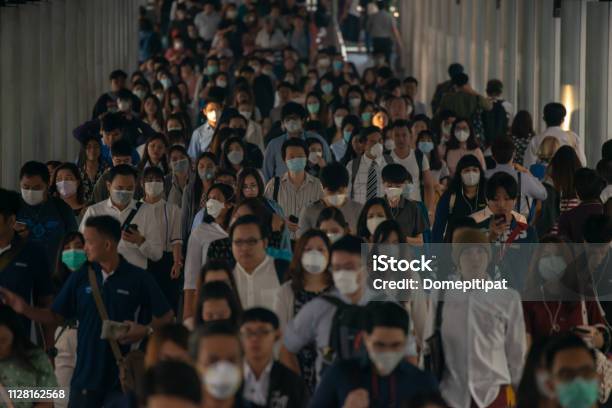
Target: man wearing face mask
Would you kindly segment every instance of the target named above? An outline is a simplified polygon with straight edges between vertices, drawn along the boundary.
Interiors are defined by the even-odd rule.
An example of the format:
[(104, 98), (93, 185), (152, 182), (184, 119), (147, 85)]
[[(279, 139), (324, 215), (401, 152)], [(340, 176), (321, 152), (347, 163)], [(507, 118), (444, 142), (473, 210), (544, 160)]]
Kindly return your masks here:
[(299, 217), (297, 236), (298, 238), (306, 231), (317, 227), (317, 220), (322, 210), (329, 207), (334, 207), (339, 209), (347, 220), (352, 231), (356, 231), (356, 226), (358, 218), (363, 205), (347, 197), (349, 178), (348, 172), (345, 167), (338, 163), (334, 162), (328, 164), (321, 170), (320, 179), (323, 190), (323, 197), (308, 206), (304, 206), (301, 211)]
[(195, 330), (190, 339), (190, 352), (196, 367), (201, 375), (204, 407), (231, 407), (238, 408), (247, 406), (243, 399), (240, 391), (243, 375), (243, 353), (239, 337), (234, 326), (227, 322), (211, 322)]
[(282, 156), (282, 147), (284, 142), (290, 138), (298, 138), (304, 140), (308, 137), (313, 137), (319, 139), (323, 147), (323, 156), (326, 162), (331, 162), (331, 155), (329, 147), (327, 143), (320, 135), (309, 132), (304, 132), (303, 127), (303, 122), (307, 115), (303, 106), (294, 102), (288, 102), (282, 109), (282, 123), (286, 133), (279, 137), (275, 138), (268, 143), (264, 157), (264, 166), (263, 170), (266, 181), (276, 176), (281, 176), (288, 170)]
[(267, 183), (265, 193), (266, 198), (276, 201), (281, 207), (288, 218), (286, 220), (292, 239), (295, 239), (299, 221), (298, 216), (301, 209), (320, 199), (323, 194), (321, 184), (318, 179), (305, 172), (307, 148), (305, 142), (301, 139), (287, 139), (282, 146), (282, 156), (288, 170), (282, 177), (276, 176)]
[(141, 103), (138, 97), (131, 93), (126, 87), (127, 74), (121, 70), (113, 70), (109, 76), (110, 86), (110, 91), (100, 96), (93, 107), (92, 119), (96, 119), (105, 112), (115, 112), (118, 110), (117, 105), (117, 96), (120, 90), (125, 90), (129, 93), (134, 111), (139, 112)]
[(351, 198), (357, 202), (363, 204), (368, 200), (375, 197), (379, 197), (383, 195), (381, 176), (382, 169), (386, 164), (393, 163), (393, 159), (389, 156), (383, 154), (382, 136), (380, 130), (376, 127), (368, 127), (361, 130), (359, 136), (359, 140), (365, 146), (363, 156), (359, 156), (349, 162), (346, 166), (351, 180), (349, 192)]
[(30, 161), (24, 164), (20, 171), (20, 185), (23, 202), (17, 216), (17, 224), (14, 228), (20, 236), (31, 242), (37, 243), (44, 247), (48, 263), (53, 266), (62, 238), (68, 232), (76, 231), (78, 227), (74, 214), (70, 208), (63, 200), (49, 196), (48, 191), (50, 178), (47, 167), (42, 162)]
[(205, 106), (202, 110), (203, 115), (206, 117), (206, 123), (195, 129), (192, 135), (188, 151), (190, 157), (195, 161), (201, 153), (207, 151), (220, 118), (223, 107), (219, 97), (223, 92), (219, 87), (213, 87), (209, 92), (209, 97)]
[(144, 171), (142, 184), (145, 194), (143, 201), (150, 205), (155, 221), (155, 234), (162, 238), (163, 254), (159, 261), (149, 261), (148, 271), (152, 274), (176, 315), (179, 300), (180, 284), (179, 278), (183, 264), (182, 253), (181, 212), (178, 206), (167, 202), (164, 198), (164, 176), (162, 170), (157, 167), (149, 167)]
[[(111, 146), (111, 162), (112, 166), (103, 173), (94, 186), (92, 203), (98, 203), (109, 198), (109, 191), (107, 185), (109, 180), (111, 169), (116, 166), (123, 164), (132, 166), (134, 162), (131, 155), (133, 150), (130, 144), (124, 140), (118, 140)], [(138, 185), (135, 194), (135, 198), (138, 199), (143, 195), (142, 189)]]
[(405, 360), (405, 351), (408, 338), (409, 317), (405, 309), (393, 302), (371, 302), (367, 307), (369, 313), (366, 326), (364, 340), (368, 356), (337, 362), (325, 373), (311, 401), (311, 407), (360, 407), (375, 406), (379, 407), (396, 406), (402, 401), (410, 400), (416, 396), (437, 392), (438, 388), (435, 378), (429, 373), (423, 372)]
[(128, 262), (142, 269), (147, 269), (148, 261), (159, 261), (163, 254), (163, 245), (157, 218), (153, 205), (146, 203), (139, 203), (134, 200), (134, 194), (137, 176), (136, 171), (130, 165), (119, 165), (111, 169), (107, 186), (110, 193), (110, 198), (88, 208), (81, 223), (80, 229), (82, 233), (87, 223), (87, 219), (94, 216), (109, 215), (121, 222), (121, 240), (118, 247), (119, 252)]

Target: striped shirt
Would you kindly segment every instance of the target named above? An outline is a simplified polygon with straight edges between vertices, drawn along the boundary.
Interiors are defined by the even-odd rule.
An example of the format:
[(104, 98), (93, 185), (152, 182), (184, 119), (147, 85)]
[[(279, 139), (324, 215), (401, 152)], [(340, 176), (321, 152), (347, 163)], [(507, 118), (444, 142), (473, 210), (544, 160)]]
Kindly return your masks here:
[[(301, 185), (296, 187), (288, 178), (288, 173), (285, 173), (280, 179), (277, 196), (277, 202), (283, 210), (286, 217), (293, 215), (298, 217), (303, 207), (307, 207), (314, 202), (320, 199), (323, 195), (322, 187), (320, 181), (306, 172), (304, 181)], [(271, 178), (268, 182), (265, 189), (265, 197), (274, 200), (274, 190), (275, 178)], [(295, 234), (291, 233), (291, 238), (295, 238)]]

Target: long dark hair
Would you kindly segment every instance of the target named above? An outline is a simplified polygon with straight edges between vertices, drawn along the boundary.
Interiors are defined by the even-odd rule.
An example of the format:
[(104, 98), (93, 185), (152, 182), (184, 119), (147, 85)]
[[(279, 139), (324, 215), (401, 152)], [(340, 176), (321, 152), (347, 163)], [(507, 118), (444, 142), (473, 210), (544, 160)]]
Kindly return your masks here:
[[(86, 149), (89, 142), (93, 141), (97, 143), (101, 149), (102, 143), (98, 135), (88, 135), (81, 143), (77, 161), (76, 165), (80, 168), (84, 167), (87, 160)], [(102, 161), (102, 155), (100, 149), (100, 153), (98, 157), (98, 167), (103, 167), (104, 165)]]
[(539, 367), (542, 366), (547, 343), (551, 340), (546, 337), (540, 339), (536, 339), (531, 346), (530, 351), (528, 352), (524, 367), (523, 372), (517, 391), (517, 408), (525, 408), (539, 406), (539, 401), (545, 397), (540, 394), (536, 377), (536, 372)]
[[(231, 186), (221, 183), (214, 183), (209, 189), (206, 193), (207, 198), (211, 191), (215, 189), (221, 192), (225, 199), (225, 203), (233, 206), (234, 200), (234, 190)], [(221, 226), (224, 230), (228, 228), (232, 213), (231, 209), (228, 210)], [(206, 212), (203, 221), (204, 222), (209, 224), (214, 221), (213, 217)]]
[(460, 143), (455, 136), (455, 131), (459, 123), (464, 122), (468, 124), (469, 130), (470, 135), (466, 142), (466, 146), (468, 150), (473, 150), (480, 147), (479, 143), (477, 139), (472, 126), (471, 121), (465, 118), (457, 118), (453, 123), (450, 134), (450, 137), (446, 144), (447, 150), (447, 155), (449, 150), (459, 149)]
[(561, 198), (573, 198), (577, 197), (574, 180), (574, 174), (576, 170), (582, 167), (579, 159), (575, 151), (571, 146), (566, 145), (559, 148), (552, 158), (547, 169), (547, 174), (553, 182), (554, 187), (559, 193)]
[(166, 137), (160, 133), (156, 133), (148, 138), (145, 144), (142, 159), (139, 163), (137, 168), (139, 173), (142, 173), (144, 169), (147, 164), (152, 165), (154, 164), (150, 162), (150, 159), (148, 149), (149, 144), (156, 140), (161, 141), (164, 145), (166, 150), (166, 154), (162, 156), (161, 160), (160, 160), (164, 174), (168, 174), (169, 170), (168, 161), (168, 152), (169, 146)]
[(141, 120), (148, 119), (148, 117), (145, 109), (145, 105), (148, 100), (151, 99), (153, 100), (157, 110), (154, 116), (157, 122), (161, 127), (161, 131), (165, 133), (165, 125), (162, 105), (158, 98), (153, 94), (149, 93), (142, 99), (140, 115)]
[(240, 202), (246, 199), (243, 193), (243, 186), (247, 177), (251, 176), (255, 179), (258, 186), (258, 193), (257, 197), (263, 197), (264, 192), (265, 188), (263, 180), (260, 171), (255, 168), (251, 167), (245, 167), (239, 172), (237, 182), (237, 194), (236, 201)]
[(55, 268), (52, 274), (52, 281), (57, 290), (59, 291), (68, 278), (72, 272), (62, 261), (62, 254), (66, 245), (76, 239), (80, 240), (83, 245), (84, 243), (84, 238), (82, 234), (76, 230), (72, 232), (67, 232), (64, 236), (59, 247), (57, 252), (56, 259)]
[(205, 193), (203, 190), (203, 182), (199, 176), (197, 171), (199, 162), (204, 159), (207, 158), (213, 162), (216, 167), (217, 163), (216, 156), (210, 152), (202, 152), (198, 158), (195, 164), (196, 173), (196, 177), (194, 177), (193, 187), (192, 202), (191, 204), (194, 209), (200, 208), (200, 204), (203, 193)]
[(211, 299), (225, 299), (227, 302), (231, 311), (230, 323), (236, 326), (240, 321), (242, 313), (242, 309), (238, 301), (238, 295), (231, 287), (224, 282), (218, 281), (213, 281), (202, 285), (200, 289), (200, 295), (198, 300), (195, 318), (196, 327), (204, 323), (202, 316), (203, 306), (204, 302)]
[[(327, 236), (323, 231), (314, 229), (309, 229), (296, 241), (292, 260), (289, 267), (288, 276), (291, 280), (291, 287), (294, 293), (303, 290), (305, 281), (305, 274), (307, 273), (303, 268), (301, 260), (305, 248), (310, 239), (317, 237), (321, 238), (327, 248), (329, 254), (331, 245)], [(330, 287), (333, 283), (332, 276), (329, 270), (329, 265), (330, 259), (328, 259), (328, 265), (323, 273), (326, 281), (327, 287)]]
[(525, 110), (520, 110), (515, 116), (511, 126), (511, 135), (515, 136), (521, 139), (530, 139), (535, 133), (533, 125), (533, 119), (530, 113)]
[(397, 221), (393, 219), (388, 219), (380, 224), (376, 229), (373, 235), (373, 243), (378, 244), (384, 243), (391, 235), (394, 231), (398, 236), (398, 243), (405, 243), (406, 241), (404, 234), (402, 232), (401, 227)]
[(38, 372), (39, 370), (32, 362), (32, 358), (38, 349), (30, 340), (27, 335), (21, 319), (14, 310), (0, 302), (0, 326), (6, 326), (13, 336), (11, 348), (11, 356), (20, 366), (29, 371)]
[(360, 213), (357, 223), (357, 235), (365, 239), (369, 239), (372, 234), (370, 232), (367, 227), (367, 216), (369, 209), (376, 205), (380, 205), (383, 209), (387, 220), (393, 219), (390, 207), (385, 199), (381, 197), (375, 197), (368, 200), (364, 205)]
[(461, 173), (465, 168), (470, 167), (477, 167), (480, 172), (480, 178), (478, 186), (479, 196), (479, 201), (482, 192), (482, 198), (484, 201), (485, 185), (485, 174), (480, 162), (474, 155), (468, 154), (459, 159), (454, 176), (450, 183), (448, 190), (450, 193), (459, 194), (462, 192), (463, 187), (463, 183)]
[(440, 170), (442, 167), (442, 161), (439, 155), (438, 148), (438, 143), (436, 143), (435, 138), (433, 134), (430, 130), (424, 130), (418, 133), (417, 140), (417, 149), (418, 147), (418, 142), (420, 142), (422, 138), (426, 137), (430, 138), (434, 146), (433, 150), (429, 153), (429, 166), (431, 170)]
[(49, 193), (59, 198), (59, 192), (57, 191), (56, 182), (57, 175), (60, 170), (67, 170), (71, 172), (75, 178), (78, 185), (76, 195), (78, 203), (82, 205), (85, 204), (84, 194), (84, 190), (83, 181), (78, 167), (73, 163), (67, 162), (58, 166), (53, 172), (49, 188)]
[(229, 150), (232, 144), (238, 144), (241, 148), (243, 152), (243, 160), (238, 165), (239, 167), (243, 165), (247, 159), (247, 152), (246, 145), (244, 141), (241, 137), (235, 136), (230, 136), (225, 142), (221, 150), (220, 161), (220, 167), (234, 171), (234, 166), (229, 160), (228, 156)]

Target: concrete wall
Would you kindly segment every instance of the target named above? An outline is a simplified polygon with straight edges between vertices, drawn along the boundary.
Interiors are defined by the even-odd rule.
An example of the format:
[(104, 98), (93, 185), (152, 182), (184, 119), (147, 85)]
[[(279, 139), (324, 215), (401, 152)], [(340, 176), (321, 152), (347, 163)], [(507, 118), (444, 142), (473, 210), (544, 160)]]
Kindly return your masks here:
[(20, 165), (27, 160), (74, 160), (79, 149), (71, 134), (74, 127), (90, 118), (93, 106), (98, 96), (108, 89), (108, 74), (114, 69), (120, 68), (130, 72), (136, 69), (138, 37), (137, 27), (138, 7), (143, 0), (51, 0), (24, 4), (17, 7), (0, 7), (0, 125), (0, 186), (14, 189), (18, 184), (17, 178)]
[(555, 0), (405, 0), (400, 3), (400, 28), (405, 45), (402, 57), (405, 73), (416, 76), (421, 81), (420, 98), (429, 103), (437, 84), (449, 78), (445, 70), (451, 62), (459, 62), (464, 65), (476, 90), (483, 93), (488, 79), (497, 78), (503, 80), (505, 87), (505, 98), (513, 104), (516, 110), (527, 109), (533, 114), (537, 130), (543, 130), (542, 109), (547, 102), (556, 101), (564, 103), (570, 113), (565, 125), (581, 136), (586, 149), (589, 165), (594, 166), (600, 158), (599, 147), (612, 133), (612, 120), (608, 120), (612, 111), (612, 73), (610, 69), (612, 37), (612, 7), (611, 3), (586, 0), (563, 0), (557, 17), (553, 17)]

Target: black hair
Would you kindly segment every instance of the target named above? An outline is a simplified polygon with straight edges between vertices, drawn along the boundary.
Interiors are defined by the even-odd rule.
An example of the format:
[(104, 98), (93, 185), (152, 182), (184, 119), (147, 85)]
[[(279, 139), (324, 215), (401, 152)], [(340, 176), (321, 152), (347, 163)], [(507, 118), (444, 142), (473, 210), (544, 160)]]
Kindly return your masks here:
[(411, 76), (409, 76), (405, 78), (403, 82), (404, 84), (409, 83), (413, 83), (417, 85), (418, 85), (419, 82), (418, 81), (415, 77)]
[[(234, 233), (236, 229), (240, 226), (247, 225), (256, 225), (260, 232), (261, 239), (267, 239), (269, 234), (268, 228), (257, 215), (250, 214), (242, 216), (235, 220), (230, 229), (230, 239), (234, 240), (233, 239)], [(240, 203), (239, 206), (243, 204), (244, 203)]]
[(391, 123), (389, 127), (393, 129), (397, 128), (401, 128), (405, 127), (409, 129), (411, 129), (413, 125), (413, 122), (403, 119), (399, 119)]
[(420, 394), (409, 400), (403, 407), (406, 408), (424, 408), (429, 407), (432, 405), (438, 406), (444, 408), (450, 408), (439, 392), (433, 392), (431, 393)]
[(333, 244), (332, 245), (330, 251), (330, 257), (335, 252), (347, 252), (351, 254), (357, 255), (361, 255), (361, 245), (366, 243), (363, 239), (357, 236), (351, 235), (345, 235)]
[(258, 197), (263, 197), (265, 190), (265, 186), (260, 172), (258, 169), (251, 167), (245, 167), (240, 171), (238, 175), (237, 186), (237, 202), (241, 202), (245, 200), (245, 197), (243, 193), (243, 185), (247, 177), (249, 176), (253, 177), (256, 181), (258, 188)]
[(468, 150), (473, 150), (479, 147), (479, 143), (476, 137), (472, 124), (470, 120), (465, 118), (456, 118), (452, 125), (451, 130), (450, 138), (447, 143), (447, 155), (449, 150), (459, 149), (460, 143), (456, 137), (455, 132), (458, 124), (463, 122), (467, 123), (469, 130), (469, 137), (465, 143)]
[(85, 204), (84, 195), (84, 187), (83, 182), (80, 171), (76, 164), (70, 162), (66, 162), (59, 165), (54, 171), (52, 175), (49, 190), (52, 195), (57, 193), (56, 181), (57, 183), (57, 175), (60, 170), (67, 170), (72, 173), (73, 176), (78, 184), (76, 192), (76, 199), (79, 204)]
[(21, 167), (20, 172), (19, 178), (21, 179), (25, 176), (32, 177), (39, 176), (46, 185), (49, 185), (50, 180), (50, 176), (49, 171), (47, 167), (44, 163), (36, 161), (28, 161)]
[(228, 157), (230, 150), (231, 145), (235, 144), (239, 145), (243, 152), (243, 157), (242, 161), (238, 164), (239, 166), (243, 164), (247, 161), (247, 150), (245, 142), (243, 138), (239, 136), (231, 136), (227, 138), (223, 144), (221, 155), (220, 166), (223, 169), (229, 169), (234, 170), (233, 165), (230, 161)]
[(438, 143), (436, 142), (436, 138), (431, 130), (423, 130), (418, 133), (417, 138), (417, 147), (419, 142), (421, 142), (423, 138), (428, 137), (434, 145), (433, 150), (429, 154), (429, 160), (430, 170), (440, 170), (443, 164), (439, 152), (438, 147)]
[(94, 229), (100, 234), (105, 236), (115, 242), (119, 243), (121, 236), (121, 225), (117, 219), (111, 216), (107, 215), (102, 215), (100, 216), (94, 216), (87, 218), (85, 223), (85, 227)]
[(572, 349), (582, 349), (590, 355), (593, 361), (594, 368), (596, 360), (594, 351), (586, 344), (582, 338), (572, 333), (567, 333), (558, 335), (552, 338), (546, 347), (545, 356), (546, 366), (549, 371), (553, 368), (555, 358), (560, 352)]
[(170, 341), (174, 343), (183, 349), (187, 350), (189, 345), (189, 337), (190, 333), (188, 329), (182, 324), (178, 323), (169, 323), (164, 325), (155, 331), (154, 335), (159, 342)]
[(106, 182), (112, 183), (117, 176), (133, 176), (136, 181), (138, 177), (137, 171), (130, 165), (126, 164), (122, 164), (117, 166), (112, 167), (109, 171), (109, 176)]
[(365, 327), (367, 334), (372, 334), (372, 333), (376, 327), (386, 327), (399, 328), (406, 334), (408, 334), (409, 324), (409, 319), (407, 311), (396, 302), (380, 301), (378, 302), (371, 302), (366, 306), (367, 312), (367, 318)]
[(327, 165), (321, 170), (320, 179), (323, 188), (327, 189), (331, 192), (338, 192), (341, 188), (348, 187), (349, 183), (349, 176), (348, 171), (345, 166), (341, 165), (340, 163), (334, 162)]
[(453, 227), (455, 231), (459, 228), (478, 228), (478, 224), (475, 219), (469, 216), (466, 216), (458, 218), (457, 219), (453, 221)]
[(0, 302), (0, 326), (6, 326), (13, 336), (13, 339), (11, 347), (11, 357), (15, 360), (18, 365), (32, 372), (36, 372), (38, 374), (43, 374), (39, 370), (33, 363), (33, 361), (37, 347), (30, 341), (20, 317), (13, 309)]
[(598, 175), (605, 180), (607, 184), (612, 184), (612, 158), (610, 159), (603, 159), (598, 162), (596, 168)]
[(167, 139), (164, 134), (159, 133), (155, 133), (148, 138), (145, 144), (143, 152), (142, 158), (139, 163), (137, 168), (139, 172), (143, 172), (142, 171), (148, 163), (152, 167), (156, 167), (150, 160), (148, 149), (149, 144), (156, 140), (161, 141), (165, 147), (166, 153), (161, 157), (160, 162), (162, 166), (164, 175), (169, 172), (168, 161), (167, 157), (168, 143)]
[(342, 211), (335, 207), (325, 207), (319, 214), (316, 221), (316, 226), (318, 229), (323, 222), (328, 220), (332, 220), (338, 223), (342, 228), (346, 229), (348, 228), (348, 224), (346, 220)]
[(536, 375), (538, 369), (542, 366), (544, 354), (546, 346), (550, 339), (546, 335), (546, 337), (534, 339), (526, 358), (520, 382), (517, 391), (517, 402), (516, 407), (521, 408), (525, 408), (537, 405), (537, 401), (541, 400), (544, 396), (540, 394), (538, 387)]
[(535, 131), (533, 127), (533, 119), (530, 113), (525, 110), (520, 110), (515, 116), (512, 123), (511, 128), (511, 135), (519, 138), (525, 140), (527, 140), (534, 135), (535, 135)]
[(242, 353), (241, 344), (238, 335), (238, 329), (236, 325), (228, 321), (211, 321), (203, 324), (198, 327), (191, 333), (189, 341), (189, 349), (191, 357), (196, 361), (199, 354), (201, 341), (209, 337), (220, 336), (231, 337), (235, 339)]
[(605, 141), (602, 145), (601, 149), (602, 159), (608, 159), (612, 160), (612, 140)]
[(281, 112), (281, 116), (282, 120), (291, 115), (296, 115), (300, 118), (303, 119), (308, 115), (305, 109), (302, 105), (295, 102), (289, 102), (283, 106)]
[[(235, 202), (235, 190), (230, 186), (224, 183), (216, 182), (215, 184), (211, 185), (205, 194), (207, 199), (211, 191), (216, 190), (220, 191), (225, 199), (225, 204), (233, 206)], [(225, 230), (228, 226), (233, 212), (229, 209), (226, 213), (225, 217), (222, 221), (221, 225)], [(205, 214), (203, 222), (210, 224), (216, 220), (209, 214), (205, 208)]]
[(584, 240), (588, 243), (609, 243), (612, 239), (612, 217), (608, 215), (599, 214), (589, 216), (584, 224), (583, 231)]
[(486, 186), (486, 198), (491, 201), (494, 200), (498, 189), (501, 188), (505, 190), (505, 191), (511, 199), (516, 199), (519, 193), (518, 188), (518, 184), (514, 177), (508, 173), (502, 172), (498, 172), (491, 176), (488, 180)]
[(0, 213), (5, 219), (11, 216), (15, 215), (15, 216), (19, 213), (22, 203), (20, 194), (18, 192), (1, 188), (0, 189)]
[[(200, 274), (200, 278), (201, 286), (205, 283), (206, 277), (209, 271), (214, 270), (222, 270), (226, 271), (230, 282), (230, 285), (233, 291), (237, 292), (237, 288), (232, 270), (232, 268), (227, 261), (220, 259), (208, 259), (206, 263), (201, 267)], [(241, 299), (237, 298), (238, 303), (240, 304), (240, 300)]]
[(452, 63), (448, 68), (448, 73), (450, 78), (452, 78), (459, 74), (464, 72), (464, 68), (461, 64), (457, 63)]
[(196, 310), (195, 321), (196, 325), (205, 324), (202, 317), (203, 306), (206, 301), (213, 299), (225, 299), (231, 311), (231, 316), (227, 321), (236, 328), (241, 318), (242, 309), (238, 300), (238, 295), (235, 290), (231, 288), (228, 284), (222, 281), (212, 281), (202, 284)]
[(382, 206), (387, 220), (393, 218), (389, 205), (385, 198), (381, 197), (375, 197), (366, 201), (360, 212), (357, 223), (357, 235), (365, 239), (369, 239), (371, 235), (372, 235), (367, 227), (368, 212), (373, 206), (378, 205)]
[(491, 149), (492, 155), (496, 163), (501, 164), (506, 164), (510, 163), (515, 152), (515, 146), (513, 142), (510, 138), (506, 137), (499, 137), (492, 143)]
[(157, 395), (171, 396), (183, 400), (199, 405), (202, 399), (202, 389), (200, 377), (194, 367), (184, 362), (169, 360), (167, 361), (162, 361), (151, 367), (145, 373), (143, 383), (143, 394), (145, 403), (149, 399)]
[(297, 147), (302, 148), (306, 156), (308, 156), (308, 148), (305, 141), (303, 139), (299, 138), (286, 138), (288, 139), (283, 142), (281, 149), (282, 156), (283, 162), (286, 158), (286, 153), (288, 148), (291, 147)]
[(149, 176), (154, 176), (159, 178), (164, 179), (164, 174), (163, 172), (159, 167), (155, 166), (151, 166), (144, 169), (143, 175), (143, 179)]
[[(479, 182), (479, 187), (484, 187), (485, 180), (484, 171), (480, 162), (477, 157), (471, 154), (467, 154), (460, 159), (457, 165), (454, 177), (451, 181), (450, 185), (448, 190), (454, 193), (461, 193), (463, 184), (461, 174), (463, 170), (469, 167), (476, 167), (479, 169), (481, 176)], [(479, 188), (479, 192), (484, 190), (483, 188)]]
[(260, 307), (253, 307), (248, 309), (243, 312), (241, 322), (241, 326), (247, 323), (252, 322), (256, 322), (267, 323), (271, 325), (275, 330), (279, 328), (279, 320), (277, 315), (272, 311), (266, 308)]
[(501, 80), (497, 79), (492, 79), (487, 82), (486, 91), (487, 94), (493, 96), (498, 96), (502, 94), (503, 90), (503, 84)]
[(111, 149), (111, 157), (125, 156), (132, 157), (132, 150), (133, 152), (132, 146), (128, 141), (123, 139), (119, 139), (112, 144)]
[(373, 126), (370, 126), (362, 128), (359, 134), (359, 139), (362, 143), (366, 141), (368, 137), (372, 134), (379, 133), (382, 135), (382, 130), (377, 127)]
[(581, 201), (594, 200), (599, 199), (601, 193), (607, 183), (599, 176), (595, 170), (585, 167), (577, 170), (574, 175), (574, 182), (577, 195)]
[(399, 243), (405, 243), (406, 241), (401, 227), (398, 222), (394, 219), (389, 219), (382, 222), (376, 229), (373, 235), (372, 243), (382, 243), (388, 239), (393, 232), (397, 233)]
[(100, 119), (100, 126), (102, 131), (106, 132), (110, 132), (118, 129), (122, 129), (124, 124), (123, 119), (120, 113), (115, 112), (108, 113)]
[(469, 76), (464, 73), (460, 73), (452, 77), (452, 81), (455, 86), (460, 87), (466, 85), (469, 81)]
[(548, 127), (556, 126), (560, 126), (563, 122), (567, 113), (566, 108), (560, 103), (553, 102), (545, 105), (543, 112), (544, 120)]
[(383, 182), (398, 183), (404, 183), (407, 181), (412, 182), (412, 178), (410, 174), (403, 165), (396, 163), (391, 163), (384, 166), (382, 170), (381, 175)]
[(125, 71), (118, 69), (113, 71), (112, 71), (109, 76), (109, 80), (120, 79), (126, 80), (128, 76), (127, 75)]

